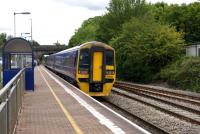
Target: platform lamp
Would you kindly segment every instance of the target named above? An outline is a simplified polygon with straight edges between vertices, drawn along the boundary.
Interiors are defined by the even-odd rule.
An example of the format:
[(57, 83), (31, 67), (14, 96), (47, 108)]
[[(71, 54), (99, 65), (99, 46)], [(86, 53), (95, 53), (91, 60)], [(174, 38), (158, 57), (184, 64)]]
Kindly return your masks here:
[(16, 37), (16, 19), (15, 15), (20, 14), (24, 15), (28, 15), (32, 13), (28, 12), (14, 12), (14, 37)]
[(30, 33), (31, 31), (30, 37), (31, 35), (31, 44), (33, 44), (33, 38), (32, 25), (32, 18), (30, 18), (31, 26), (31, 30)]
[[(23, 38), (24, 37), (25, 39), (27, 39), (25, 38), (29, 36), (23, 36), (24, 35), (29, 35), (31, 34), (29, 33), (21, 33), (21, 37)], [(30, 36), (30, 37), (31, 37), (32, 36)]]

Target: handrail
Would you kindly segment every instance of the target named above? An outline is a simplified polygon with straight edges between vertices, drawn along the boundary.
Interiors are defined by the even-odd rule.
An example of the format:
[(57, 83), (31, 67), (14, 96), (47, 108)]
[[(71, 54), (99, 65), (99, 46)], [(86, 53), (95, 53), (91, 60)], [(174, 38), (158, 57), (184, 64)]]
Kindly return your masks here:
[(25, 69), (22, 69), (0, 90), (0, 134), (13, 134), (15, 130), (15, 126), (17, 121), (18, 114), (21, 108), (23, 95), (24, 94), (25, 86)]
[(20, 70), (7, 84), (1, 89), (0, 90), (0, 98), (8, 91), (10, 86), (12, 86), (12, 85), (21, 74), (24, 70), (24, 69)]

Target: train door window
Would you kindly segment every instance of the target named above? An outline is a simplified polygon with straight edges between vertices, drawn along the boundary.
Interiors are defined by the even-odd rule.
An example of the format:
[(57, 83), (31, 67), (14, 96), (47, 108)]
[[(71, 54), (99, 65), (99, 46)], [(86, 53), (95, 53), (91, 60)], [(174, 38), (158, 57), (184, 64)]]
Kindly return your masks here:
[(66, 58), (66, 66), (69, 67), (70, 67), (70, 53), (67, 53)]
[(114, 51), (108, 50), (106, 50), (106, 65), (110, 65), (113, 66), (114, 64)]
[(59, 61), (57, 56), (55, 56), (55, 66), (57, 66)]
[(78, 51), (77, 51), (75, 52), (74, 53), (74, 58), (75, 56), (74, 63), (74, 67), (76, 67), (77, 63)]
[(72, 61), (73, 59), (71, 51), (69, 54), (69, 67), (72, 67), (73, 65)]
[(63, 63), (64, 68), (68, 67), (67, 66), (67, 54), (65, 52), (63, 55), (64, 60)]
[(82, 73), (83, 72), (88, 73), (89, 67), (89, 49), (82, 49), (80, 52), (79, 68), (79, 72)]

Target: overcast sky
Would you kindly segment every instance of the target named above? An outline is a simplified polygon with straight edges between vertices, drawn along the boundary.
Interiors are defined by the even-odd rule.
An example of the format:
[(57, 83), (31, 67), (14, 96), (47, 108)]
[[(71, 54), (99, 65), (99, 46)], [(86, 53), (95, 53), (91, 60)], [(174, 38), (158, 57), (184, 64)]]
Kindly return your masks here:
[[(102, 15), (106, 12), (106, 7), (108, 6), (109, 0), (2, 0), (0, 10), (0, 19), (1, 17), (0, 26), (0, 33), (4, 32), (10, 35), (14, 35), (14, 12), (31, 12), (31, 15), (26, 15), (16, 14), (16, 30), (17, 36), (21, 36), (21, 34), (26, 33), (30, 33), (31, 29), (31, 20), (32, 18), (33, 34), (33, 39), (37, 41), (43, 45), (52, 44), (58, 41), (60, 43), (64, 44), (68, 44), (69, 39), (74, 33), (75, 29), (78, 29), (81, 25), (83, 21), (91, 17)], [(169, 3), (190, 3), (198, 0), (164, 0), (162, 1)], [(146, 1), (154, 3), (163, 0), (148, 0)]]

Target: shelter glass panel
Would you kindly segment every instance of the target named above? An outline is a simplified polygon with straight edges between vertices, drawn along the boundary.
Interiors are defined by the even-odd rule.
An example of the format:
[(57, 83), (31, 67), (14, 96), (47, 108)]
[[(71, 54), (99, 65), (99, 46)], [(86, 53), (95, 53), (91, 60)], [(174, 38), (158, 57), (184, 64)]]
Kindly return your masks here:
[(10, 57), (11, 61), (10, 59), (11, 64), (10, 68), (12, 69), (25, 68), (23, 67), (28, 68), (32, 68), (32, 55), (30, 54), (11, 54), (11, 59)]

